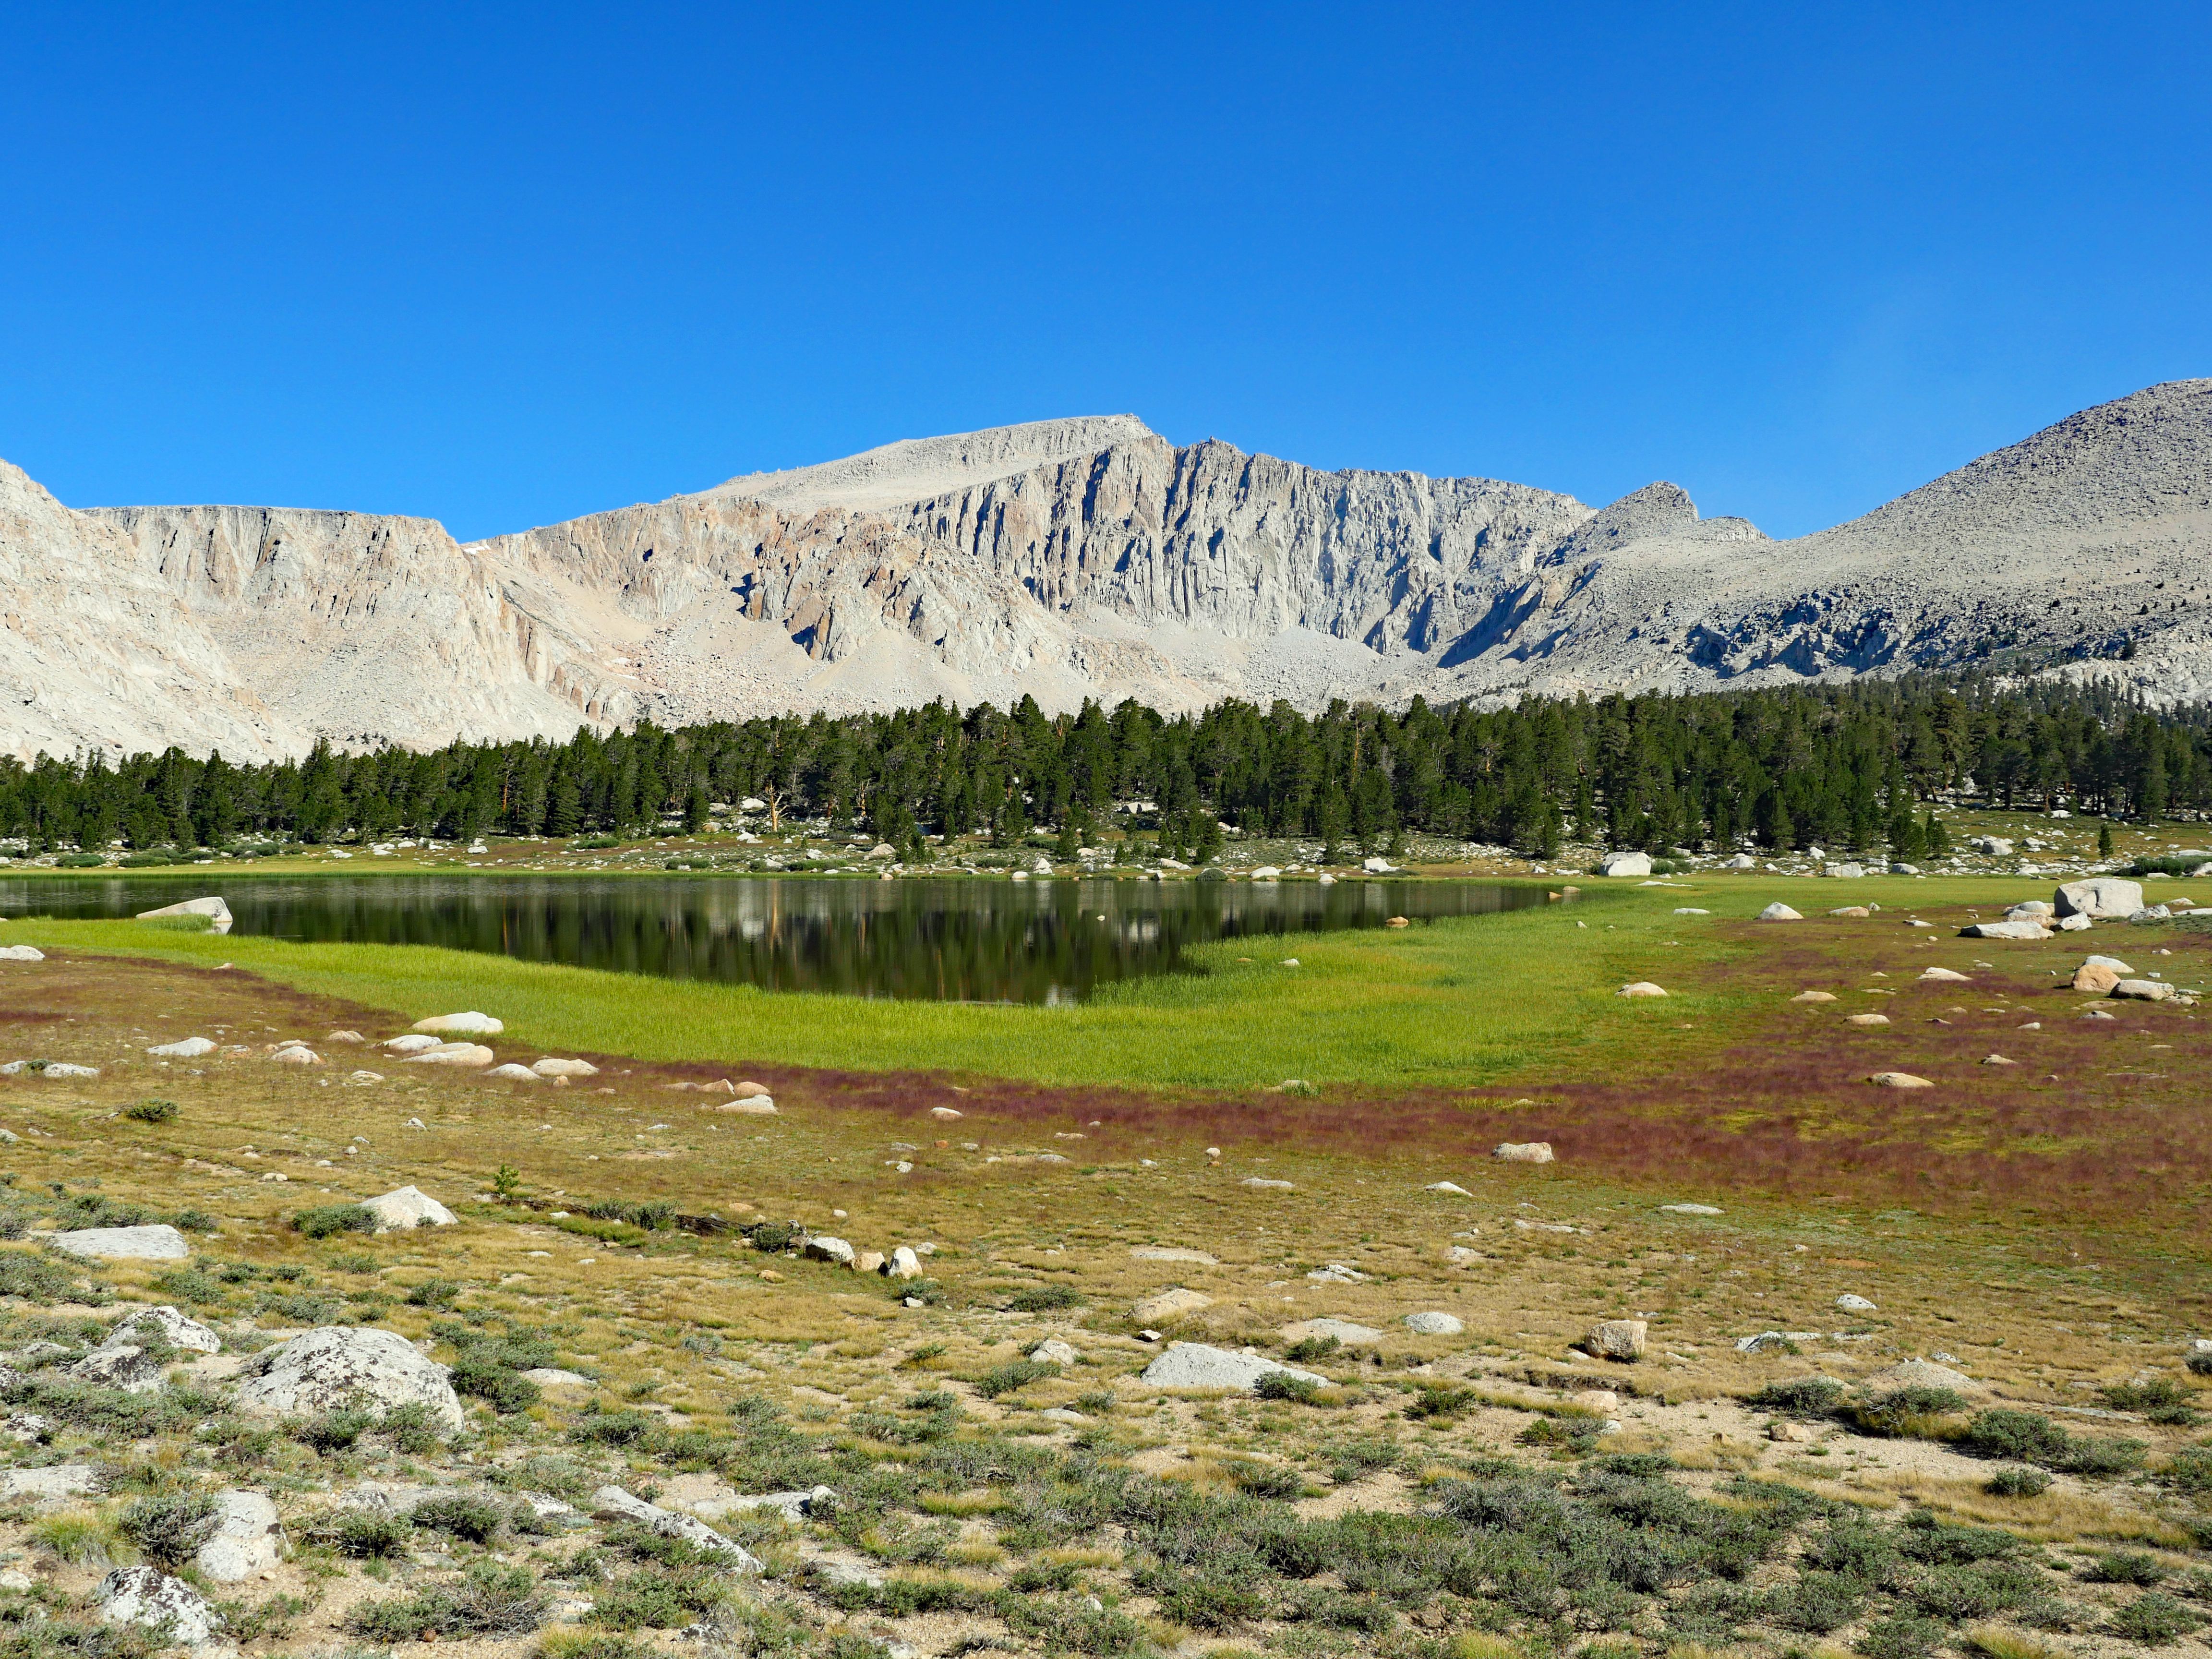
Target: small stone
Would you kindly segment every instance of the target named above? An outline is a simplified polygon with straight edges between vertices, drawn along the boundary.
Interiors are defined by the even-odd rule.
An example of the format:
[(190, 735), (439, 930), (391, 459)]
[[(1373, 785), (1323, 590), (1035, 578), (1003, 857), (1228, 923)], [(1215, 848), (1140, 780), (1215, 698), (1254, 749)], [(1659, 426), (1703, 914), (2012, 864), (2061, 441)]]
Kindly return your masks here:
[(412, 1029), (416, 1032), (445, 1036), (465, 1035), (495, 1035), (503, 1033), (503, 1023), (495, 1018), (476, 1011), (430, 1018), (416, 1022)]
[(544, 1080), (543, 1076), (533, 1069), (517, 1063), (510, 1062), (495, 1066), (484, 1074), (488, 1077), (523, 1083), (535, 1084)]
[(1247, 1177), (1240, 1183), (1249, 1188), (1258, 1190), (1275, 1190), (1285, 1191), (1294, 1190), (1294, 1183), (1286, 1181), (1258, 1177)]
[(1993, 1053), (1987, 1056), (1980, 1063), (1985, 1066), (2011, 1066), (2019, 1063), (2000, 1054)]
[(215, 1532), (200, 1547), (196, 1556), (196, 1565), (209, 1577), (221, 1583), (238, 1583), (278, 1564), (282, 1559), (282, 1533), (277, 1510), (270, 1498), (260, 1492), (229, 1490), (217, 1495), (218, 1510)]
[(809, 1259), (828, 1261), (835, 1265), (850, 1267), (854, 1261), (855, 1254), (853, 1246), (847, 1241), (831, 1236), (822, 1235), (808, 1237), (802, 1253)]
[(1931, 965), (1923, 970), (1918, 978), (1924, 981), (1951, 982), (1971, 982), (1970, 976), (1954, 970)]
[(1422, 1310), (1407, 1316), (1404, 1322), (1407, 1327), (1417, 1334), (1436, 1336), (1453, 1336), (1463, 1334), (1465, 1328), (1462, 1322), (1455, 1316), (1445, 1312), (1432, 1310)]
[(1607, 1415), (1619, 1410), (1621, 1402), (1620, 1395), (1613, 1389), (1583, 1389), (1571, 1393), (1569, 1396), (1570, 1403), (1585, 1411), (1600, 1415)]
[(594, 1076), (599, 1074), (599, 1068), (589, 1061), (580, 1059), (546, 1056), (532, 1063), (531, 1069), (539, 1076), (559, 1079)]
[(1846, 1017), (1846, 1023), (1863, 1027), (1885, 1026), (1892, 1024), (1889, 1016), (1879, 1013), (1861, 1013)]
[(1617, 996), (1626, 998), (1664, 998), (1669, 994), (1665, 989), (1654, 982), (1646, 981), (1632, 982), (1622, 986), (1616, 993)]
[(880, 1273), (886, 1259), (883, 1252), (872, 1250), (858, 1252), (851, 1264), (855, 1272), (867, 1273)]
[(489, 1066), (495, 1060), (494, 1051), (483, 1045), (464, 1042), (450, 1042), (407, 1054), (402, 1063), (472, 1068)]
[(1904, 1072), (1884, 1072), (1871, 1075), (1868, 1080), (1875, 1085), (1902, 1089), (1919, 1089), (1935, 1086), (1930, 1080)]
[(2160, 980), (2136, 979), (2122, 979), (2114, 985), (2109, 994), (2117, 999), (2151, 1000), (2167, 1000), (2175, 998), (2175, 988), (2171, 982)]
[(1030, 1349), (1026, 1357), (1031, 1360), (1054, 1363), (1066, 1367), (1079, 1364), (1081, 1356), (1068, 1342), (1058, 1338), (1048, 1338)]
[(943, 1121), (954, 1121), (963, 1118), (965, 1115), (958, 1109), (948, 1107), (939, 1106), (930, 1109), (930, 1115), (934, 1118)]
[(1808, 1443), (1815, 1438), (1812, 1427), (1803, 1424), (1778, 1419), (1769, 1426), (1768, 1436), (1771, 1441), (1787, 1443)]

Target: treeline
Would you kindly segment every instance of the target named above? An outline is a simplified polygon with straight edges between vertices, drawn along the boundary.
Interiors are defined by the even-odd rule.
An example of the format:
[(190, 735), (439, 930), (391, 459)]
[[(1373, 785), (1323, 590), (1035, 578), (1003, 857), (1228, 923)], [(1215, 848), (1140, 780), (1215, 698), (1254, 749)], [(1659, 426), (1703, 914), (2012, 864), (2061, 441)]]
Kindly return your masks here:
[(2212, 732), (2203, 710), (2156, 712), (2104, 689), (1911, 679), (1728, 693), (1526, 701), (1503, 709), (1332, 706), (1319, 716), (1228, 701), (1194, 715), (1169, 717), (1132, 702), (1048, 717), (1028, 697), (1011, 709), (933, 705), (885, 714), (788, 716), (519, 742), (346, 754), (320, 744), (303, 760), (246, 766), (181, 754), (0, 760), (0, 834), (36, 849), (227, 846), (244, 839), (573, 835), (707, 826), (712, 803), (760, 799), (772, 824), (821, 820), (915, 850), (924, 833), (988, 833), (1003, 843), (1050, 828), (1071, 848), (1096, 836), (1118, 803), (1149, 802), (1134, 821), (1165, 849), (1204, 855), (1218, 845), (1222, 826), (1376, 850), (1412, 830), (1552, 854), (1564, 839), (1643, 848), (1706, 844), (1923, 851), (1936, 798), (2046, 806), (2136, 821), (2201, 815), (2212, 802)]

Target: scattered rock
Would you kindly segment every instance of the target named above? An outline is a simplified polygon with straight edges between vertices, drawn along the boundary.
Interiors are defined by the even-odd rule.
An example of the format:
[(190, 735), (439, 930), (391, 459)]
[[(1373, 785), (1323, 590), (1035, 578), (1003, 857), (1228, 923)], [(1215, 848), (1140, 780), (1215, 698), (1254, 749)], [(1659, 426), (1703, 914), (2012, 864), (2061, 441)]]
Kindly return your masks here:
[(1600, 861), (1597, 872), (1603, 877), (1639, 878), (1649, 877), (1652, 872), (1651, 860), (1647, 854), (1632, 851), (1618, 851), (1607, 854)]
[(485, 1073), (487, 1077), (532, 1084), (544, 1080), (542, 1075), (532, 1068), (513, 1062), (495, 1066)]
[(807, 1238), (802, 1254), (809, 1259), (822, 1261), (845, 1267), (851, 1267), (856, 1255), (853, 1247), (848, 1241), (832, 1236), (817, 1235)]
[(1855, 1312), (1870, 1312), (1877, 1310), (1877, 1304), (1865, 1297), (1851, 1293), (1846, 1293), (1837, 1297), (1834, 1305), (1841, 1310)]
[(282, 1528), (276, 1507), (269, 1498), (259, 1492), (234, 1490), (219, 1493), (216, 1530), (197, 1552), (196, 1561), (200, 1571), (210, 1578), (222, 1583), (238, 1583), (281, 1561), (283, 1550)]
[(2121, 972), (2108, 965), (2094, 959), (2076, 969), (2071, 980), (2071, 988), (2075, 991), (2102, 995), (2110, 994), (2120, 981)]
[(1422, 1310), (1407, 1316), (1403, 1323), (1417, 1334), (1437, 1336), (1453, 1336), (1463, 1334), (1465, 1328), (1462, 1321), (1449, 1313), (1433, 1310)]
[(2069, 932), (2088, 930), (2092, 926), (2092, 919), (2085, 915), (2076, 915), (2058, 919), (2056, 925), (2058, 930)]
[(66, 1463), (36, 1468), (0, 1470), (0, 1498), (51, 1499), (90, 1493), (98, 1483), (99, 1472), (93, 1465)]
[(1862, 1013), (1846, 1017), (1846, 1023), (1863, 1027), (1886, 1026), (1891, 1024), (1890, 1017), (1879, 1013)]
[(381, 1045), (395, 1054), (407, 1054), (428, 1051), (447, 1046), (441, 1039), (425, 1034), (410, 1033), (387, 1039)]
[(2173, 999), (2176, 988), (2171, 982), (2160, 980), (2123, 979), (2116, 982), (2109, 994), (2118, 999), (2150, 1000), (2165, 1000)]
[(1971, 982), (1970, 975), (1954, 970), (1932, 965), (1923, 969), (1918, 978), (1923, 981), (1947, 982)]
[(737, 1571), (755, 1574), (762, 1571), (761, 1562), (733, 1540), (694, 1516), (678, 1514), (637, 1498), (614, 1486), (605, 1486), (593, 1493), (593, 1512), (601, 1519), (635, 1522), (661, 1536), (682, 1540), (697, 1547), (720, 1555)]
[(484, 1046), (464, 1042), (449, 1042), (407, 1054), (403, 1063), (435, 1065), (469, 1068), (489, 1066), (495, 1060), (494, 1051)]
[(872, 1250), (866, 1250), (857, 1253), (852, 1264), (853, 1271), (864, 1273), (881, 1273), (887, 1259), (883, 1252)]
[(503, 1024), (501, 1020), (477, 1012), (471, 1011), (423, 1019), (416, 1023), (412, 1028), (413, 1031), (446, 1036), (469, 1035), (496, 1035), (503, 1033)]
[(1449, 1181), (1428, 1184), (1423, 1190), (1452, 1195), (1472, 1196), (1467, 1190)]
[(0, 961), (41, 962), (46, 959), (43, 952), (34, 947), (26, 945), (0, 946)]
[(1501, 1143), (1493, 1149), (1492, 1158), (1499, 1160), (1534, 1164), (1547, 1164), (1555, 1160), (1551, 1144), (1545, 1142), (1529, 1143)]
[(543, 1389), (571, 1387), (586, 1388), (595, 1386), (592, 1379), (571, 1370), (551, 1367), (535, 1367), (520, 1373), (525, 1379)]
[(253, 1356), (241, 1371), (236, 1398), (240, 1409), (252, 1414), (273, 1417), (307, 1416), (358, 1400), (385, 1408), (414, 1402), (425, 1405), (443, 1433), (458, 1433), (462, 1425), (462, 1412), (446, 1367), (428, 1358), (397, 1333), (373, 1327), (315, 1328)]
[(1991, 1053), (1980, 1062), (1983, 1066), (2014, 1066), (2017, 1062), (2000, 1054)]
[(214, 1611), (191, 1586), (149, 1565), (117, 1568), (104, 1577), (93, 1593), (104, 1620), (112, 1625), (129, 1625), (152, 1631), (166, 1630), (169, 1640), (178, 1645), (198, 1648), (211, 1642), (220, 1621)]
[(362, 1201), (362, 1206), (377, 1217), (377, 1231), (406, 1230), (422, 1225), (444, 1226), (456, 1224), (457, 1218), (446, 1206), (411, 1185)]
[(70, 1079), (98, 1077), (100, 1068), (66, 1062), (49, 1061), (15, 1060), (0, 1066), (0, 1075), (27, 1075), (46, 1079)]
[(1930, 1080), (1904, 1072), (1884, 1072), (1871, 1075), (1867, 1081), (1875, 1085), (1902, 1089), (1917, 1089), (1935, 1086)]
[(1768, 1434), (1770, 1440), (1787, 1443), (1810, 1443), (1815, 1437), (1814, 1431), (1808, 1425), (1786, 1420), (1778, 1420), (1770, 1425)]
[(2128, 916), (2144, 907), (2144, 890), (2141, 882), (2113, 877), (2098, 877), (2062, 884), (2056, 890), (2053, 907), (2061, 917), (2080, 915), (2096, 920)]
[(1055, 1363), (1066, 1368), (1080, 1364), (1081, 1356), (1069, 1342), (1059, 1338), (1048, 1338), (1030, 1349), (1026, 1356), (1030, 1360)]
[(1857, 879), (1864, 878), (1865, 871), (1863, 865), (1856, 863), (1829, 863), (1825, 866), (1824, 874), (1832, 878)]
[(185, 1260), (191, 1253), (185, 1239), (177, 1229), (166, 1224), (139, 1226), (86, 1229), (53, 1234), (46, 1241), (54, 1248), (81, 1257), (125, 1260)]
[(327, 1042), (337, 1042), (352, 1044), (361, 1044), (368, 1041), (361, 1032), (347, 1029), (340, 1029), (327, 1032), (324, 1040)]
[(1208, 1266), (1218, 1266), (1218, 1258), (1204, 1251), (1180, 1247), (1132, 1247), (1130, 1255), (1133, 1260), (1168, 1262), (1177, 1262)]
[(132, 1311), (112, 1328), (102, 1346), (143, 1340), (155, 1334), (171, 1347), (204, 1354), (220, 1353), (222, 1345), (220, 1335), (210, 1328), (190, 1317), (173, 1306), (164, 1304)]
[(1617, 996), (1627, 998), (1664, 998), (1669, 994), (1664, 988), (1651, 981), (1637, 981), (1624, 985), (1616, 993)]
[(1168, 1322), (1182, 1316), (1195, 1312), (1212, 1305), (1212, 1298), (1195, 1291), (1178, 1286), (1167, 1289), (1139, 1301), (1131, 1310), (1131, 1316), (1141, 1325)]
[(1368, 1343), (1381, 1340), (1383, 1331), (1356, 1322), (1322, 1316), (1283, 1328), (1281, 1335), (1292, 1341), (1333, 1338), (1343, 1344)]
[(194, 1036), (171, 1042), (149, 1048), (145, 1052), (151, 1055), (167, 1058), (195, 1058), (214, 1051), (218, 1045), (210, 1039)]
[(1282, 1180), (1257, 1177), (1247, 1177), (1240, 1183), (1244, 1187), (1256, 1190), (1277, 1190), (1285, 1191), (1294, 1190), (1294, 1183)]
[(1370, 1276), (1346, 1264), (1332, 1261), (1317, 1269), (1308, 1272), (1305, 1276), (1308, 1281), (1322, 1284), (1351, 1285), (1363, 1284), (1370, 1281)]
[(1838, 1000), (1836, 994), (1829, 992), (1808, 989), (1790, 1000), (1795, 1003), (1827, 1003)]
[(1583, 1389), (1571, 1393), (1568, 1402), (1583, 1410), (1600, 1414), (1608, 1414), (1619, 1410), (1621, 1401), (1618, 1393), (1611, 1389)]
[(930, 1109), (930, 1115), (934, 1118), (943, 1121), (956, 1121), (963, 1117), (964, 1114), (957, 1109), (940, 1106)]
[(1881, 1394), (1911, 1388), (1943, 1388), (1964, 1394), (1984, 1393), (1984, 1386), (1964, 1374), (1945, 1366), (1922, 1360), (1907, 1360), (1890, 1366), (1863, 1379), (1861, 1386), (1869, 1394)]
[(232, 926), (234, 919), (224, 900), (219, 896), (209, 896), (189, 900), (137, 914), (136, 920), (149, 920), (202, 916), (209, 918), (215, 932), (228, 932)]
[(551, 1057), (548, 1056), (533, 1062), (531, 1069), (540, 1076), (552, 1078), (568, 1078), (596, 1076), (600, 1069), (589, 1061), (580, 1059)]
[(1638, 1319), (1618, 1319), (1601, 1322), (1593, 1327), (1583, 1340), (1582, 1346), (1595, 1358), (1632, 1364), (1644, 1358), (1648, 1331), (1647, 1322)]
[(1990, 939), (2021, 940), (2039, 940), (2048, 937), (2048, 931), (2041, 922), (2031, 918), (1976, 923), (1960, 929), (1960, 936)]
[(1827, 914), (1832, 917), (1856, 919), (1867, 919), (1873, 914), (1867, 906), (1848, 906), (1832, 909)]
[(1717, 1216), (1723, 1212), (1720, 1207), (1705, 1204), (1686, 1202), (1666, 1204), (1659, 1206), (1662, 1211), (1682, 1214), (1701, 1216)]
[(1196, 1343), (1177, 1342), (1150, 1364), (1141, 1375), (1141, 1381), (1158, 1388), (1249, 1391), (1263, 1376), (1279, 1373), (1326, 1387), (1328, 1378), (1259, 1356)]
[(895, 1249), (881, 1270), (884, 1276), (896, 1279), (910, 1279), (920, 1276), (921, 1270), (920, 1257), (915, 1250), (904, 1244)]
[(1765, 907), (1755, 919), (1763, 921), (1785, 921), (1802, 920), (1802, 915), (1788, 905), (1776, 901)]

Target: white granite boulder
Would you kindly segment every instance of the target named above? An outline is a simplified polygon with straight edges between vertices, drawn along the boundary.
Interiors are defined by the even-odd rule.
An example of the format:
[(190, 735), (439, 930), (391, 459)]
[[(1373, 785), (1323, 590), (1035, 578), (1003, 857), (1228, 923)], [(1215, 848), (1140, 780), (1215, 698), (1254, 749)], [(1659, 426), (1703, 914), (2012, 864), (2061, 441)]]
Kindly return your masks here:
[(1463, 1322), (1449, 1313), (1435, 1310), (1422, 1310), (1407, 1316), (1404, 1322), (1407, 1328), (1417, 1334), (1436, 1336), (1450, 1336), (1464, 1334)]
[(187, 1259), (191, 1250), (179, 1230), (165, 1224), (138, 1226), (85, 1229), (52, 1234), (46, 1241), (52, 1247), (77, 1256), (100, 1259), (169, 1261)]
[(1278, 1373), (1319, 1386), (1327, 1386), (1326, 1377), (1257, 1355), (1198, 1343), (1177, 1342), (1152, 1362), (1141, 1375), (1141, 1381), (1158, 1388), (1250, 1391), (1264, 1376)]
[(233, 926), (234, 919), (225, 901), (221, 896), (208, 896), (186, 901), (137, 914), (137, 920), (155, 920), (190, 917), (206, 917), (216, 932), (227, 932)]
[(377, 1231), (410, 1230), (420, 1226), (450, 1226), (457, 1224), (457, 1218), (447, 1207), (411, 1184), (361, 1202), (361, 1206), (377, 1217)]
[(1756, 919), (1764, 921), (1785, 921), (1802, 920), (1802, 915), (1790, 906), (1778, 901), (1768, 905), (1760, 912)]
[(762, 1571), (762, 1563), (743, 1547), (700, 1519), (660, 1508), (611, 1485), (600, 1487), (593, 1495), (593, 1512), (602, 1519), (635, 1522), (661, 1536), (679, 1539), (723, 1557), (734, 1570), (755, 1574)]
[(1644, 878), (1652, 874), (1651, 860), (1647, 854), (1632, 851), (1614, 851), (1606, 854), (1600, 861), (1597, 872), (1601, 876), (1610, 878)]
[(462, 1426), (462, 1410), (445, 1366), (428, 1358), (398, 1334), (375, 1328), (320, 1327), (257, 1354), (242, 1370), (236, 1396), (240, 1410), (258, 1416), (303, 1416), (350, 1404), (390, 1408), (411, 1403), (427, 1406), (439, 1430), (449, 1435)]
[(118, 1568), (107, 1574), (93, 1593), (105, 1622), (164, 1632), (175, 1645), (198, 1647), (211, 1642), (220, 1624), (219, 1616), (189, 1584), (148, 1565)]
[(474, 1011), (428, 1018), (416, 1022), (412, 1028), (413, 1031), (448, 1036), (465, 1035), (495, 1035), (503, 1033), (503, 1023), (498, 1018)]
[(2144, 908), (2144, 888), (2138, 881), (2113, 877), (2098, 877), (2062, 884), (2055, 890), (2054, 907), (2060, 917), (2081, 915), (2094, 920), (2126, 917)]
[(261, 1492), (233, 1490), (219, 1493), (216, 1529), (197, 1552), (196, 1565), (207, 1577), (220, 1583), (239, 1583), (276, 1565), (283, 1557), (283, 1534), (278, 1514), (273, 1502)]
[(149, 1047), (146, 1051), (150, 1055), (167, 1058), (196, 1058), (214, 1051), (217, 1045), (210, 1039), (197, 1036), (191, 1036), (172, 1042)]

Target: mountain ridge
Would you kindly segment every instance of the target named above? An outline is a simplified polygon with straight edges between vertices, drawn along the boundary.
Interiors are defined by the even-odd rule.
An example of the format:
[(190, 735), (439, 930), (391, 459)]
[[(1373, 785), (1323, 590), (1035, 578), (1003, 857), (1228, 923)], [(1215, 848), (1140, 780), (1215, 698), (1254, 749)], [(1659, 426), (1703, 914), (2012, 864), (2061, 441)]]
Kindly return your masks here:
[(1130, 696), (1172, 709), (1237, 696), (1316, 707), (1335, 696), (1393, 702), (1708, 688), (1962, 665), (2016, 650), (2058, 674), (2111, 676), (2162, 701), (2212, 694), (2212, 380), (2166, 382), (2072, 416), (1832, 529), (1778, 541), (1741, 518), (1705, 516), (1680, 488), (1659, 481), (1595, 509), (1566, 495), (1494, 479), (1308, 467), (1214, 439), (1176, 447), (1133, 415), (1068, 417), (917, 440), (463, 544), (432, 519), (306, 509), (198, 506), (68, 509), (14, 466), (0, 471), (0, 750), (218, 746), (238, 757), (297, 752), (320, 737), (349, 746), (568, 734), (581, 723), (678, 722), (787, 709), (852, 712), (945, 697), (963, 702), (1035, 695), (1049, 709)]

